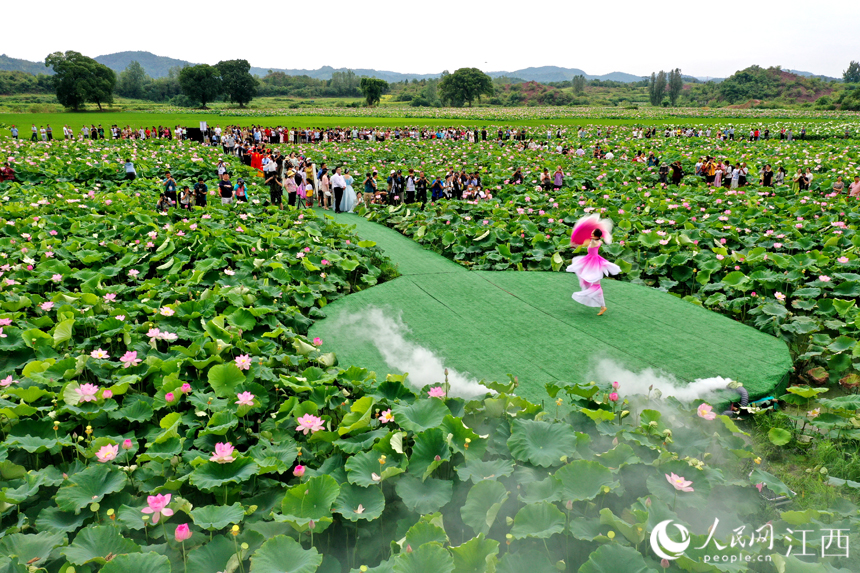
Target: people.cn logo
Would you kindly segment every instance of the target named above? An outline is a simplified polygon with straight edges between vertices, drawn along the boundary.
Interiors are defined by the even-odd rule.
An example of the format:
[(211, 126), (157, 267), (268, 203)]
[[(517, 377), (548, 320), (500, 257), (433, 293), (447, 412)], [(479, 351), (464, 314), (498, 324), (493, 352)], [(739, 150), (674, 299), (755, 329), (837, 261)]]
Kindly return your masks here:
[(669, 560), (674, 560), (681, 556), (691, 543), (689, 531), (685, 526), (678, 524), (673, 525), (681, 533), (681, 541), (677, 542), (671, 539), (668, 534), (667, 529), (673, 520), (666, 520), (659, 523), (653, 530), (650, 539), (652, 549), (659, 557)]

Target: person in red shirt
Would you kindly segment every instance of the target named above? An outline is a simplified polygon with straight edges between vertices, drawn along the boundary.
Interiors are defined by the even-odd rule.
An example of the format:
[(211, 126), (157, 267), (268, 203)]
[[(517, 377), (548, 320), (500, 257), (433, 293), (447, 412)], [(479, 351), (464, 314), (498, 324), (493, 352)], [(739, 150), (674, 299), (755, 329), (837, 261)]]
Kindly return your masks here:
[(0, 169), (0, 181), (6, 181), (15, 182), (15, 172), (8, 161)]

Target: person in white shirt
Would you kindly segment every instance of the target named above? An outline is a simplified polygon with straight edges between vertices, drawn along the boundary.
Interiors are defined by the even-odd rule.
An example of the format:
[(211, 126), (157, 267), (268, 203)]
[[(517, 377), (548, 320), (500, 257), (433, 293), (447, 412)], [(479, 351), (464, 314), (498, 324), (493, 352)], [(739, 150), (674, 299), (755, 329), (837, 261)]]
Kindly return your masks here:
[(614, 159), (614, 154), (610, 151), (605, 154), (605, 159), (610, 160)]
[(331, 183), (334, 193), (334, 205), (336, 214), (342, 212), (340, 208), (344, 190), (347, 188), (345, 179), (341, 173), (341, 167), (338, 166), (335, 170), (335, 172), (331, 179)]

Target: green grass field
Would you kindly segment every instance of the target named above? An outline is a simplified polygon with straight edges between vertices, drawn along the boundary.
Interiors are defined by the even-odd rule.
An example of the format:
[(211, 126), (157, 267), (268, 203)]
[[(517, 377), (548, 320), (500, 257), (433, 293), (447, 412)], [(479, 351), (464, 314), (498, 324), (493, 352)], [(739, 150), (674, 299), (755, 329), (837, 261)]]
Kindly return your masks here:
[[(259, 117), (221, 116), (214, 114), (125, 111), (109, 111), (99, 112), (87, 111), (82, 112), (32, 113), (0, 114), (0, 124), (4, 136), (9, 134), (8, 128), (14, 124), (18, 126), (22, 137), (29, 137), (30, 125), (51, 125), (55, 135), (62, 137), (62, 126), (69, 125), (77, 134), (83, 125), (101, 125), (107, 128), (113, 124), (132, 127), (175, 126), (179, 124), (186, 126), (197, 126), (202, 121), (207, 121), (210, 126), (218, 125), (312, 127), (355, 126), (359, 127), (434, 126), (474, 126), (503, 125), (534, 127), (548, 125), (576, 126), (583, 125), (642, 125), (653, 126), (686, 124), (684, 118), (672, 118), (660, 120), (626, 119), (578, 119), (523, 120), (506, 122), (462, 119), (448, 119), (330, 116), (277, 116)], [(692, 124), (723, 125), (761, 125), (769, 121), (753, 118), (692, 118), (687, 121)], [(825, 120), (809, 118), (804, 122), (817, 122)]]

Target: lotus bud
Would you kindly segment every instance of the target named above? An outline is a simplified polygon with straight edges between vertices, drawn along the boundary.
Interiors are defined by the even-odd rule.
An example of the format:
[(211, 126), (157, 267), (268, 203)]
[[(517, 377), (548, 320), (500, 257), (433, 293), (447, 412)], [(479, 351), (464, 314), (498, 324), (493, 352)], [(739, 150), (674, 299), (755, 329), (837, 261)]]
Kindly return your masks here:
[(406, 551), (406, 553), (412, 553), (413, 551), (413, 550), (410, 544), (407, 544)]
[(571, 500), (569, 500), (565, 502), (565, 506), (568, 511), (572, 510), (573, 508), (573, 501)]
[[(624, 419), (626, 417), (630, 414), (629, 410), (623, 410), (620, 414), (620, 419)], [(625, 400), (625, 404), (627, 401), (628, 400)]]
[(566, 564), (564, 560), (559, 560), (555, 565), (556, 569), (559, 571), (565, 571), (566, 569)]
[(509, 516), (507, 517), (506, 518), (506, 523), (508, 526), (512, 526), (513, 524), (513, 518)]
[(672, 437), (672, 431), (669, 429), (665, 429), (662, 433), (662, 435), (669, 437)]

